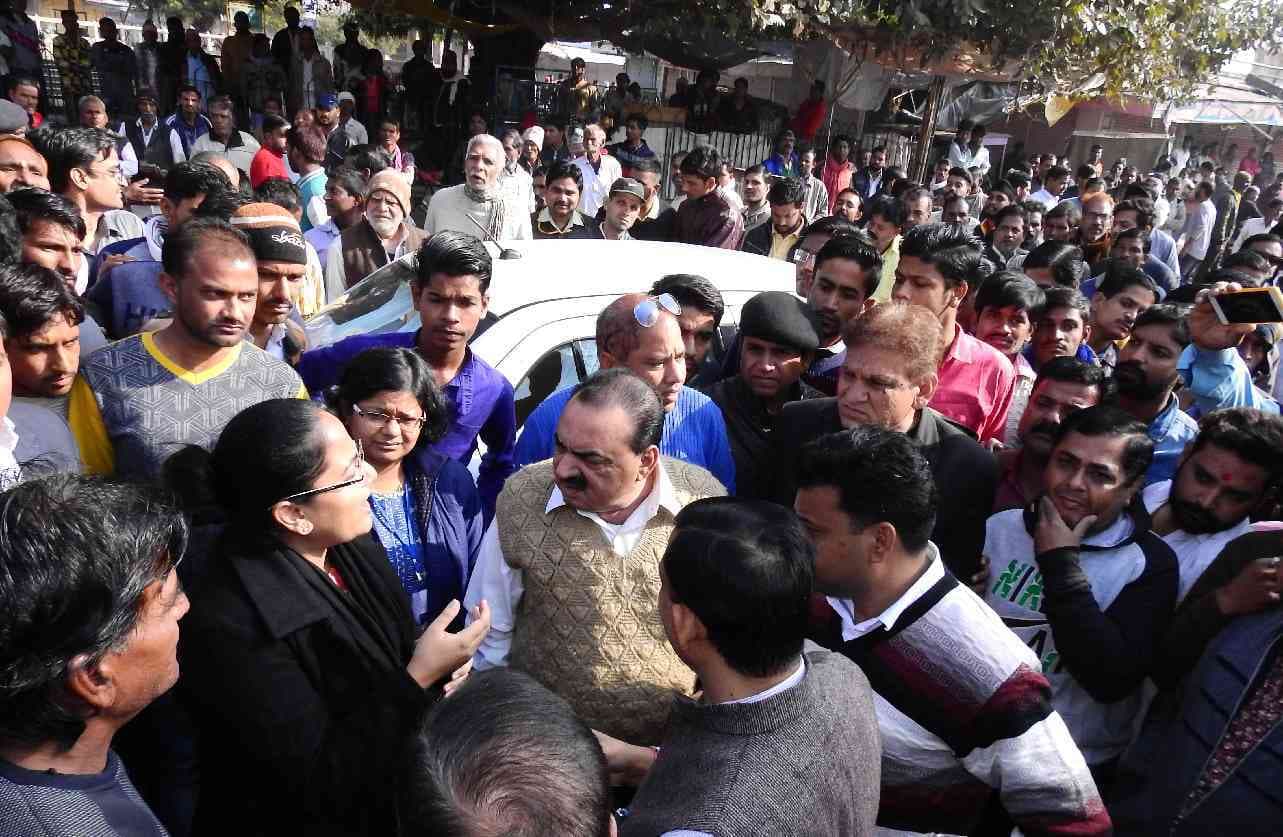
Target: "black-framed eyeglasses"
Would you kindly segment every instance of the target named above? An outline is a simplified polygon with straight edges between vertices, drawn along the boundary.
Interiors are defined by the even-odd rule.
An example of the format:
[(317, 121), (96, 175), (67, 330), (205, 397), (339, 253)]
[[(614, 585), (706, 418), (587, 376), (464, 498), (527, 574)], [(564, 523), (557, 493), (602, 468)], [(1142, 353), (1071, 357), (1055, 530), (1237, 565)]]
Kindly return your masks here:
[(642, 328), (652, 328), (659, 320), (661, 310), (666, 311), (676, 317), (681, 316), (681, 307), (673, 296), (667, 292), (660, 295), (644, 299), (637, 303), (633, 310), (633, 314), (636, 321)]
[(354, 415), (365, 419), (381, 427), (393, 422), (403, 429), (408, 429), (418, 432), (424, 427), (427, 421), (427, 416), (412, 417), (377, 409), (371, 409), (363, 408), (354, 403), (351, 408)]
[(345, 488), (365, 482), (366, 476), (364, 469), (365, 459), (364, 461), (362, 442), (358, 439), (355, 443), (356, 449), (355, 457), (349, 467), (355, 466), (359, 474), (356, 478), (325, 486), (306, 490), (280, 499), (276, 502), (295, 502), (300, 499)]

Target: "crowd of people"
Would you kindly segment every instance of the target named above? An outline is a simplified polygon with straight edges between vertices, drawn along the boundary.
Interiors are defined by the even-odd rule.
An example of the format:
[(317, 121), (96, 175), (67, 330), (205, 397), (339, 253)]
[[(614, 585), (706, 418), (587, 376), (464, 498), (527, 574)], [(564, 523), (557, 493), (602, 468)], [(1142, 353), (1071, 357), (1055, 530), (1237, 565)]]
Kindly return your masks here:
[[(1283, 748), (1283, 508), (1278, 323), (1221, 323), (1214, 302), (1246, 288), (1274, 286), (1283, 267), (1280, 183), (1268, 154), (1180, 146), (1143, 175), (1123, 160), (1106, 172), (1099, 148), (1077, 166), (1048, 153), (994, 169), (978, 125), (965, 121), (922, 185), (888, 164), (886, 149), (835, 135), (821, 157), (797, 119), (762, 163), (740, 171), (703, 144), (662, 165), (636, 113), (615, 145), (602, 124), (552, 123), (491, 135), (482, 119), (457, 140), (458, 182), (413, 205), (414, 158), (400, 147), (400, 123), (354, 92), (308, 86), (376, 66), (353, 29), (324, 71), (298, 15), (271, 41), (237, 24), (248, 56), (305, 69), (292, 112), (264, 110), (191, 51), (190, 75), (78, 98), (71, 126), (38, 120), (39, 85), (18, 61), (8, 91), (20, 118), (0, 132), (0, 827), (3, 835), (501, 835), (1276, 834), (1283, 815), (1277, 787)], [(791, 264), (795, 292), (763, 291), (729, 312), (718, 275), (667, 274), (608, 303), (595, 320), (596, 371), (522, 410), (509, 380), (470, 348), (489, 311), (496, 241), (600, 238), (731, 248)], [(309, 346), (306, 319), (377, 271), (404, 277), (421, 327)], [(708, 104), (697, 86), (685, 107), (733, 116), (744, 104)], [(659, 198), (666, 177), (680, 195), (673, 206)]]

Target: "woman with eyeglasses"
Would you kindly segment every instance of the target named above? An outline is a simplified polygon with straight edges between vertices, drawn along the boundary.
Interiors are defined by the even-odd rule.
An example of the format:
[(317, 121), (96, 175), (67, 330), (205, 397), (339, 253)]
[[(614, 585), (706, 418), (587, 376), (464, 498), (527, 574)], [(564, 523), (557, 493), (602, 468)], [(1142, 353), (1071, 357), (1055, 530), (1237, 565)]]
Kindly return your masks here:
[[(412, 614), (420, 625), (436, 618), (452, 600), (462, 599), (474, 566), (483, 533), (481, 502), (472, 477), (464, 465), (429, 448), (446, 432), (449, 408), (435, 386), (428, 365), (413, 351), (401, 348), (375, 348), (362, 353), (348, 364), (341, 377), (334, 405), (350, 436), (361, 444), (367, 463), (375, 470), (368, 500), (373, 518), (373, 534), (382, 545), (411, 601)], [(455, 621), (461, 626), (463, 614), (458, 613)]]
[(463, 675), (489, 625), (489, 606), (479, 605), (470, 628), (455, 634), (446, 630), (461, 606), (453, 601), (420, 635), (412, 618), (408, 598), (382, 547), (370, 535), (372, 520), (369, 498), (376, 471), (364, 460), (362, 443), (351, 438), (341, 421), (308, 400), (280, 399), (262, 402), (238, 414), (223, 430), (209, 460), (211, 486), (228, 521), (183, 625), (180, 643), (181, 694), (198, 732), (200, 791), (192, 833), (196, 835), (392, 835), (394, 764), (425, 709)]

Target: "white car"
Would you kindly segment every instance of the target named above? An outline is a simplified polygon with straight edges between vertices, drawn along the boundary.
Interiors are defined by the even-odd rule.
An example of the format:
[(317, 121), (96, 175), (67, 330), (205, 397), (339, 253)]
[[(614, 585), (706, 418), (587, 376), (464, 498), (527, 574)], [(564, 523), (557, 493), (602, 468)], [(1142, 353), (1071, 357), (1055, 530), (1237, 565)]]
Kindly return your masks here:
[[(518, 425), (550, 392), (579, 382), (599, 367), (594, 336), (596, 319), (606, 305), (624, 293), (647, 291), (661, 276), (682, 273), (706, 276), (721, 291), (726, 307), (722, 325), (737, 324), (740, 308), (750, 297), (767, 290), (794, 292), (794, 268), (792, 263), (743, 252), (666, 242), (585, 240), (564, 241), (544, 240), (504, 243), (522, 254), (520, 258), (498, 259), (499, 247), (487, 245), (494, 257), (488, 323), (471, 342), (475, 353), (501, 372), (514, 385)], [(409, 282), (414, 276), (414, 255), (409, 255), (375, 272), (311, 318), (306, 325), (309, 348), (317, 348), (357, 334), (415, 331), (420, 319), (412, 301)]]

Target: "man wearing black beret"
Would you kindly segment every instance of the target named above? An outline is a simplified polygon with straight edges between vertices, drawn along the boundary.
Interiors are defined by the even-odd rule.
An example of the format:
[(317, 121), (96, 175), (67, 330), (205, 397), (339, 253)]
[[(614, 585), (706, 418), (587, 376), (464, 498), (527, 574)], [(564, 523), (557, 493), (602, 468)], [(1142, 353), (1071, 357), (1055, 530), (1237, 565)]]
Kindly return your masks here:
[(785, 292), (764, 292), (751, 298), (741, 310), (738, 342), (739, 360), (737, 373), (710, 386), (706, 392), (723, 412), (736, 470), (737, 497), (768, 499), (772, 496), (772, 435), (778, 415), (787, 402), (823, 397), (822, 393), (802, 382), (801, 377), (810, 364), (819, 341), (816, 325), (806, 303)]

